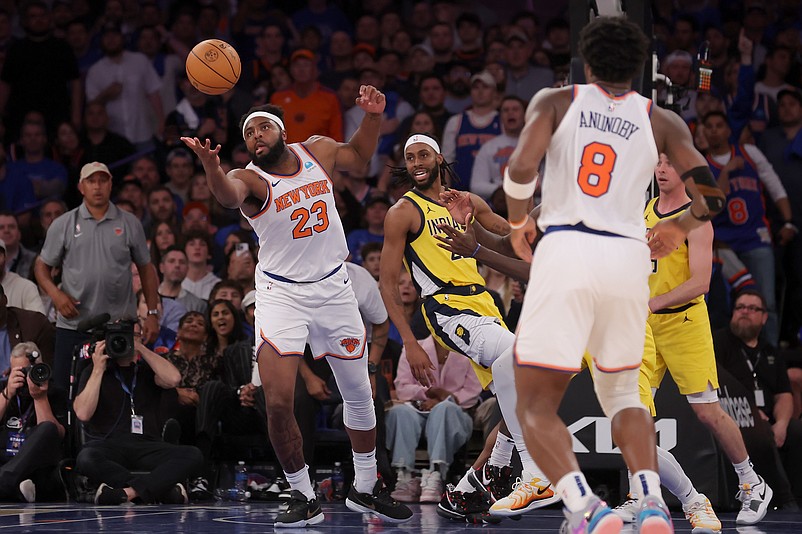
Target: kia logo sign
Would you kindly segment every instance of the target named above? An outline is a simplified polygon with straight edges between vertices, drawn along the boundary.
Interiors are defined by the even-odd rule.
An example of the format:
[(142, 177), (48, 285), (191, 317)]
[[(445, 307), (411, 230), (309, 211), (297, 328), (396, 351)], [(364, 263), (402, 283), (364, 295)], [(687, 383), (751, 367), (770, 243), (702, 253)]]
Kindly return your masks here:
[[(620, 449), (613, 444), (610, 420), (605, 417), (585, 416), (567, 427), (572, 436), (572, 444), (573, 452), (577, 454), (586, 453), (591, 453), (590, 449), (576, 437), (577, 433), (586, 428), (595, 425), (595, 454), (620, 454)], [(668, 451), (677, 446), (677, 420), (672, 418), (665, 418), (654, 421), (657, 437), (657, 445)]]

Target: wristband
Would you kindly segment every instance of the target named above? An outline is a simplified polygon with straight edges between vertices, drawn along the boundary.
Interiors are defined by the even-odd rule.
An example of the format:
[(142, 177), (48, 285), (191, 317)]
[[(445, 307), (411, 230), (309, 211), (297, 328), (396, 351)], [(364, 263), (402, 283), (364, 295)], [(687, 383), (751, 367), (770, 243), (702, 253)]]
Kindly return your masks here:
[(470, 256), (470, 258), (474, 258), (476, 254), (479, 250), (481, 247), (481, 245), (477, 243), (477, 245), (475, 249)]
[(503, 180), (503, 192), (509, 197), (518, 200), (529, 200), (533, 197), (536, 188), (538, 175), (536, 174), (532, 181), (525, 183), (519, 183), (512, 180), (507, 166), (504, 171)]
[(160, 314), (159, 310), (157, 309), (151, 309), (147, 310), (147, 316), (157, 316), (157, 319)]
[(525, 227), (529, 219), (529, 215), (526, 215), (522, 220), (517, 223), (512, 223), (514, 222), (508, 221), (508, 223), (513, 231)]

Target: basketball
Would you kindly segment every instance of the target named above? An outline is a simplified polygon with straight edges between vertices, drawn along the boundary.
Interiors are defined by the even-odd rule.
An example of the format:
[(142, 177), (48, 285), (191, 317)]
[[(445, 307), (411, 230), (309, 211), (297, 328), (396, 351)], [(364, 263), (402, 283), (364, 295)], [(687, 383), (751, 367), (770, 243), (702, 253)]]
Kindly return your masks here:
[(210, 95), (219, 95), (231, 89), (239, 79), (241, 71), (241, 65), (239, 55), (233, 47), (224, 41), (215, 39), (210, 39), (198, 43), (191, 51), (186, 60), (186, 70), (190, 83), (201, 92)]

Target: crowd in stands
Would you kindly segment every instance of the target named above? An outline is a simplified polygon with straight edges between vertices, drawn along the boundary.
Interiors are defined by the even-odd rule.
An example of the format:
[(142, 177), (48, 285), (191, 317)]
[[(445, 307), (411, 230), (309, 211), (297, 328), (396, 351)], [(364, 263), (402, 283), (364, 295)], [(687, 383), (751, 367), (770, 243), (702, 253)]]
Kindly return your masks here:
[[(459, 403), (437, 409), (455, 390), (429, 395), (408, 375), (398, 332), (369, 302), (376, 298), (385, 214), (410, 186), (393, 181), (391, 167), (403, 165), (402, 144), (410, 132), (427, 132), (442, 140), (443, 153), (460, 178), (450, 186), (478, 194), (499, 214), (507, 216), (500, 178), (522, 130), (527, 104), (540, 89), (567, 84), (572, 53), (567, 18), (541, 19), (537, 12), (491, 13), (477, 1), (310, 0), (299, 9), (294, 2), (199, 0), (66, 0), (18, 2), (0, 0), (0, 366), (9, 381), (0, 404), (3, 425), (22, 387), (13, 363), (31, 352), (53, 367), (53, 386), (68, 391), (74, 348), (91, 337), (77, 330), (78, 321), (102, 313), (137, 319), (142, 341), (136, 347), (149, 372), (114, 372), (103, 357), (103, 344), (86, 358), (87, 372), (75, 378), (76, 415), (86, 424), (86, 440), (107, 441), (83, 454), (78, 463), (101, 483), (99, 502), (109, 504), (132, 500), (186, 502), (186, 491), (174, 483), (198, 476), (198, 488), (208, 488), (217, 433), (266, 435), (263, 393), (251, 376), (255, 271), (258, 241), (245, 216), (220, 205), (212, 195), (199, 162), (178, 138), (188, 135), (220, 144), (224, 169), (243, 167), (251, 160), (237, 123), (249, 107), (270, 102), (284, 108), (288, 144), (319, 134), (347, 141), (365, 114), (355, 103), (360, 84), (371, 84), (387, 95), (379, 147), (363, 173), (336, 173), (332, 178), (352, 262), (370, 275), (352, 277), (378, 350), (370, 352), (378, 412), (389, 406), (378, 467), (406, 484), (403, 495), (420, 499), (420, 481), (410, 485), (417, 435), (426, 434), (431, 457), (422, 481), (428, 500), (440, 493), (447, 466), (470, 437), (481, 389), (469, 370), (432, 346), (429, 355), (441, 373), (439, 387), (464, 389)], [(762, 337), (786, 359), (796, 421), (802, 411), (802, 358), (799, 354), (802, 315), (802, 11), (794, 0), (653, 1), (655, 47), (662, 72), (672, 80), (674, 102), (728, 197), (727, 211), (716, 219), (715, 268), (708, 301), (714, 330), (729, 326), (734, 290), (758, 289), (769, 315)], [(242, 78), (230, 92), (214, 97), (201, 93), (188, 81), (183, 62), (196, 42), (212, 38), (230, 42), (241, 56)], [(180, 423), (180, 434), (169, 447), (189, 447), (162, 452), (173, 471), (133, 479), (110, 465), (109, 449), (130, 432), (163, 439), (165, 413)], [(310, 361), (298, 378), (300, 417), (307, 419), (334, 397), (325, 374)], [(49, 478), (28, 473), (7, 485), (8, 457), (0, 460), (0, 497), (29, 499), (52, 494)], [(488, 268), (482, 272), (514, 329), (523, 294), (520, 284)], [(66, 405), (59, 396), (48, 419), (40, 413), (41, 391), (29, 392), (37, 408), (28, 423), (48, 424), (46, 444), (64, 435)], [(134, 411), (132, 396), (108, 392), (132, 384), (149, 394), (144, 427), (132, 417), (112, 422), (114, 410)], [(402, 275), (401, 295), (411, 320), (426, 338), (414, 285)], [(697, 54), (707, 48), (713, 71), (711, 90), (697, 91)], [(82, 233), (101, 232), (94, 211), (111, 222), (95, 248), (80, 245)], [(314, 454), (313, 426), (302, 424), (307, 457)], [(659, 104), (664, 106), (670, 91), (659, 85)], [(453, 420), (454, 429), (443, 432), (442, 420)], [(11, 349), (29, 342), (21, 355)]]

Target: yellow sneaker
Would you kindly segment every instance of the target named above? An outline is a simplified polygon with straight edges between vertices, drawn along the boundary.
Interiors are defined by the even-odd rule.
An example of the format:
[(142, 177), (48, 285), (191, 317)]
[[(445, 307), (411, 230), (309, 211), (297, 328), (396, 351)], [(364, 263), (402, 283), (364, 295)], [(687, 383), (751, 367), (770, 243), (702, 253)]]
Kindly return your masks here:
[(693, 534), (719, 534), (722, 528), (720, 520), (717, 517), (708, 498), (704, 494), (700, 494), (698, 499), (688, 505), (682, 507), (686, 518), (691, 524)]
[(513, 491), (507, 496), (496, 501), (490, 508), (490, 514), (494, 516), (501, 516), (505, 517), (516, 516), (535, 509), (544, 507), (559, 501), (560, 497), (553, 490), (549, 481), (534, 477), (525, 470), (513, 485)]

